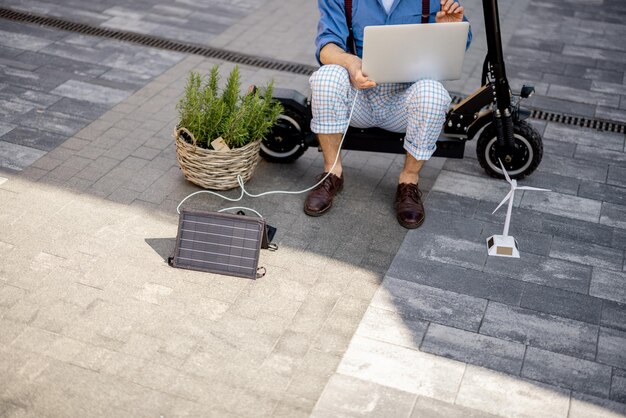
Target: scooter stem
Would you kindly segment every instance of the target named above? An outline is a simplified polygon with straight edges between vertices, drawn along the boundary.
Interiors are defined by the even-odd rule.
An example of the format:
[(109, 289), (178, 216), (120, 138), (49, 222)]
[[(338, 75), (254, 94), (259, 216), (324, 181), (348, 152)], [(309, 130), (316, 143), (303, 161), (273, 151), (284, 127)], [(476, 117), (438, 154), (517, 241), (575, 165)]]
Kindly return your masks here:
[(483, 0), (483, 6), (485, 25), (486, 37), (488, 48), (487, 58), (494, 80), (495, 105), (494, 114), (494, 121), (496, 125), (497, 131), (500, 158), (508, 162), (511, 159), (510, 154), (514, 147), (513, 125), (510, 96), (510, 89), (506, 75), (502, 44), (497, 0)]
[(492, 69), (492, 73), (495, 78), (494, 82), (496, 95), (497, 107), (504, 117), (505, 109), (509, 109), (510, 105), (510, 90), (506, 74), (504, 59), (502, 48), (501, 34), (498, 9), (497, 0), (483, 0), (483, 6), (485, 25), (486, 38), (488, 47), (488, 60)]

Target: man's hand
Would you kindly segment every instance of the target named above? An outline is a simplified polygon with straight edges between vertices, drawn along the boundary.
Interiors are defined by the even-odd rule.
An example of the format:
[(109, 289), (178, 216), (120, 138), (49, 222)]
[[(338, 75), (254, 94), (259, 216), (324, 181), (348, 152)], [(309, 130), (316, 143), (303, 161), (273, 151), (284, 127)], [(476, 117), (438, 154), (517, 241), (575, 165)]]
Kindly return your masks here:
[(375, 87), (376, 83), (372, 80), (367, 77), (362, 71), (362, 62), (360, 58), (351, 54), (346, 65), (350, 78), (350, 80), (353, 86), (358, 89), (366, 89)]
[(436, 23), (451, 22), (460, 22), (463, 20), (464, 12), (464, 8), (457, 3), (456, 1), (452, 0), (441, 0), (441, 11), (437, 12), (436, 17)]
[(348, 71), (351, 83), (356, 89), (365, 89), (375, 87), (376, 83), (365, 75), (362, 71), (362, 64), (361, 59), (357, 56), (346, 52), (338, 46), (332, 43), (328, 43), (320, 50), (320, 60), (322, 64), (336, 64), (342, 66)]

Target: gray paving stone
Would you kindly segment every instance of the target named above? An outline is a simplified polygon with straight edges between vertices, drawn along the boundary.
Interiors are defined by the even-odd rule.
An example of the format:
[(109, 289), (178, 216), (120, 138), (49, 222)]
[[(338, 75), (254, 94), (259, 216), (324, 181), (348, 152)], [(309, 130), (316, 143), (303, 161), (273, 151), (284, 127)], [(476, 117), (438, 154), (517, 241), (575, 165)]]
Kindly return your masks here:
[(618, 329), (626, 332), (626, 304), (617, 303), (606, 299), (603, 303), (601, 322), (601, 326), (608, 327)]
[(576, 150), (575, 157), (578, 159), (596, 162), (600, 162), (603, 161), (610, 164), (626, 166), (626, 153), (619, 151), (609, 150), (579, 145)]
[(623, 349), (626, 345), (626, 332), (608, 328), (601, 327), (599, 335), (597, 356), (596, 360), (601, 363), (611, 365), (622, 369), (626, 368), (626, 350)]
[(613, 377), (611, 387), (611, 392), (610, 397), (612, 400), (626, 404), (626, 370), (614, 369)]
[(549, 123), (544, 133), (544, 140), (549, 139), (566, 142), (574, 144), (595, 147), (612, 150), (622, 151), (624, 147), (624, 134), (604, 132), (579, 127), (553, 123)]
[(26, 63), (47, 70), (68, 72), (80, 77), (96, 77), (108, 70), (104, 63), (101, 65), (83, 62), (72, 59), (62, 58), (50, 54), (31, 52), (25, 52), (19, 56), (19, 62)]
[(153, 77), (151, 75), (130, 71), (126, 71), (122, 69), (114, 68), (105, 72), (105, 73), (98, 77), (99, 80), (105, 80), (110, 81), (116, 83), (120, 86), (124, 86), (125, 89), (132, 88), (139, 88), (144, 86), (146, 82), (150, 80)]
[(78, 114), (82, 117), (91, 120), (95, 120), (108, 110), (108, 106), (104, 106), (98, 105), (92, 102), (64, 97), (48, 108), (49, 111), (57, 112), (67, 114)]
[(73, 74), (49, 69), (39, 68), (33, 71), (21, 70), (6, 67), (0, 69), (0, 71), (3, 75), (3, 79), (8, 83), (21, 87), (26, 86), (30, 89), (43, 92), (48, 93), (53, 89), (75, 76)]
[(517, 342), (546, 350), (590, 360), (595, 358), (598, 327), (590, 324), (541, 313), (521, 308), (507, 306), (499, 303), (490, 302), (488, 306), (482, 323), (480, 327), (480, 333), (491, 336)]
[(594, 91), (599, 92), (616, 95), (626, 95), (626, 86), (622, 85), (621, 80), (617, 83), (612, 83), (599, 80), (593, 80), (592, 83), (591, 90)]
[[(616, 100), (616, 94), (608, 94), (592, 92), (570, 87), (561, 86), (554, 84), (549, 87), (548, 94), (551, 96), (573, 101), (576, 102), (617, 108), (619, 104)], [(586, 80), (580, 82), (582, 83), (586, 82)]]
[[(556, 174), (550, 172), (543, 169), (541, 164), (536, 171), (536, 175), (532, 175), (518, 182), (518, 185), (536, 187), (548, 189), (554, 192), (571, 195), (577, 195), (581, 181), (580, 179), (573, 177)], [(548, 151), (545, 147), (543, 151)]]
[(626, 206), (624, 205), (608, 203), (602, 203), (602, 211), (600, 219), (601, 224), (607, 225), (622, 229), (626, 229)]
[(472, 331), (476, 331), (480, 325), (482, 317), (487, 301), (483, 299), (473, 297), (401, 280), (390, 277), (386, 277), (381, 288), (374, 297), (372, 301), (372, 306), (412, 317)]
[(521, 375), (527, 378), (593, 395), (603, 397), (608, 397), (611, 384), (612, 369), (608, 366), (602, 365), (589, 361), (531, 347), (527, 348)]
[[(557, 85), (573, 89), (580, 90), (590, 90), (592, 84), (592, 80), (583, 79), (576, 77), (571, 77), (547, 73), (543, 73), (542, 81), (551, 85)], [(556, 95), (560, 97), (559, 91), (555, 92), (550, 87), (549, 93)]]
[(341, 374), (334, 374), (329, 381), (317, 404), (317, 408), (311, 417), (360, 416), (376, 417), (393, 416), (406, 416), (410, 414), (417, 395)]
[(453, 402), (455, 398), (466, 368), (466, 364), (415, 350), (361, 337), (355, 335), (336, 373), (353, 376), (357, 378), (411, 393), (435, 397), (444, 401)]
[(547, 215), (542, 217), (541, 230), (546, 233), (549, 233), (557, 237), (579, 242), (596, 244), (608, 247), (612, 247), (612, 228), (599, 224), (560, 217)]
[(113, 48), (117, 49), (117, 53), (112, 54), (106, 64), (115, 68), (153, 76), (159, 75), (184, 58), (183, 54), (169, 51), (137, 46), (130, 47), (126, 43), (122, 49), (119, 42), (111, 40), (104, 40), (98, 45), (103, 48)]
[(89, 120), (75, 115), (70, 115), (62, 113), (45, 111), (41, 112), (31, 111), (20, 117), (18, 121), (20, 125), (34, 129), (39, 129), (62, 135), (71, 136), (89, 123)]
[(483, 245), (476, 240), (469, 240), (461, 238), (456, 239), (451, 237), (431, 234), (422, 237), (426, 243), (415, 248), (401, 248), (399, 254), (407, 259), (414, 258), (423, 259), (435, 262), (439, 262), (451, 264), (467, 268), (472, 268), (477, 270), (481, 270), (484, 264), (487, 254)]
[(498, 181), (482, 177), (470, 176), (460, 173), (442, 170), (431, 190), (475, 199), (498, 203), (507, 194), (511, 187), (503, 181)]
[(425, 201), (426, 210), (435, 207), (437, 212), (447, 212), (460, 215), (468, 216), (473, 215), (474, 211), (478, 204), (478, 201), (474, 199), (455, 195), (437, 191), (431, 191)]
[[(604, 182), (606, 178), (608, 168), (607, 164), (592, 159), (592, 161), (584, 161), (548, 154), (542, 159), (541, 166), (542, 170), (568, 177), (572, 177), (584, 180), (589, 180), (593, 181)], [(579, 145), (576, 150), (583, 146)]]
[(498, 416), (513, 416), (536, 417), (540, 416), (561, 417), (567, 417), (569, 407), (570, 391), (558, 388), (552, 385), (547, 385), (542, 383), (500, 373), (476, 366), (468, 365), (465, 372), (455, 403), (461, 405), (488, 412)]
[[(461, 173), (463, 173), (475, 176), (481, 176), (484, 172), (483, 170), (474, 158), (464, 158), (462, 159), (447, 159), (443, 167), (444, 170)], [(465, 154), (470, 154), (469, 149)], [(573, 156), (573, 149), (572, 154)]]
[(576, 392), (572, 392), (570, 403), (569, 418), (606, 418), (604, 417), (618, 418), (623, 417), (626, 413), (626, 405), (601, 398)]
[[(492, 274), (443, 263), (427, 261), (417, 262), (412, 258), (397, 256), (388, 270), (388, 275), (401, 279), (459, 293), (509, 304), (518, 305), (520, 301), (524, 285), (521, 281), (509, 279), (500, 274)], [(583, 288), (588, 289), (588, 277)]]
[(36, 149), (15, 144), (3, 141), (0, 141), (0, 167), (3, 167), (19, 171), (25, 168), (43, 156), (45, 152)]
[(612, 246), (615, 248), (622, 249), (626, 249), (626, 230), (618, 229), (614, 229), (613, 232)]
[(444, 326), (432, 323), (429, 326), (419, 350), (426, 352), (508, 373), (518, 375), (521, 369), (525, 350), (524, 345), (475, 333)]
[(38, 37), (25, 34), (1, 30), (0, 31), (0, 45), (25, 50), (34, 51), (38, 51), (53, 42), (53, 40)]
[(483, 222), (471, 221), (466, 216), (451, 216), (448, 214), (441, 214), (437, 208), (432, 208), (435, 209), (428, 214), (418, 233), (415, 234), (409, 233), (406, 238), (408, 245), (418, 247), (427, 246), (429, 242), (436, 238), (435, 235), (458, 238), (470, 241), (480, 238), (484, 226)]
[(623, 72), (617, 71), (605, 70), (593, 68), (589, 68), (573, 64), (567, 64), (564, 74), (566, 75), (584, 78), (593, 80), (602, 81), (610, 83), (617, 83), (622, 82), (624, 76)]
[(556, 237), (553, 241), (552, 249), (549, 256), (570, 261), (577, 263), (615, 270), (621, 270), (623, 259), (623, 251), (608, 247), (601, 246), (593, 244), (587, 244)]
[(65, 136), (52, 133), (45, 131), (23, 127), (16, 127), (15, 129), (0, 137), (1, 140), (23, 146), (37, 149), (43, 151), (49, 151), (55, 148), (64, 142), (68, 138)]
[(524, 290), (520, 306), (537, 311), (542, 312), (593, 324), (599, 324), (602, 310), (602, 301), (601, 299), (581, 294), (543, 286), (528, 284)]
[(582, 181), (578, 193), (579, 196), (605, 202), (613, 203), (619, 205), (626, 206), (626, 189), (601, 183)]
[(596, 114), (596, 106), (589, 104), (572, 102), (572, 101), (550, 97), (540, 96), (533, 97), (533, 105), (538, 108), (545, 109), (549, 109), (555, 112), (559, 112), (570, 115), (574, 115), (590, 117), (594, 117)]
[(26, 103), (30, 103), (37, 106), (48, 107), (61, 99), (60, 97), (39, 91), (27, 89), (15, 86), (9, 86), (1, 91), (0, 90), (0, 95), (3, 99), (15, 101), (19, 99)]
[(626, 62), (626, 53), (621, 53), (604, 49), (593, 48), (577, 46), (571, 46), (569, 45), (564, 48), (563, 54), (578, 57), (589, 57), (595, 59), (609, 61), (613, 61), (621, 63)]
[(7, 58), (11, 58), (23, 53), (23, 50), (18, 49), (5, 46), (0, 46), (0, 55)]
[(20, 98), (14, 97), (9, 93), (5, 93), (1, 95), (3, 99), (0, 105), (0, 115), (5, 122), (12, 122), (17, 120), (22, 115), (32, 110), (36, 107), (33, 103), (27, 101)]
[(92, 64), (99, 64), (108, 61), (115, 50), (101, 48), (78, 44), (62, 43), (57, 42), (57, 43), (50, 44), (40, 50), (39, 52), (62, 58), (84, 62)]
[(470, 408), (424, 396), (419, 396), (414, 406), (411, 418), (494, 418), (495, 416), (479, 410)]
[(510, 259), (498, 257), (489, 257), (485, 266), (484, 271), (494, 276), (506, 277), (523, 281), (579, 293), (587, 294), (591, 277), (592, 268), (589, 266), (578, 264), (563, 260), (540, 256), (528, 253), (522, 253), (520, 259)]
[(16, 125), (5, 123), (0, 122), (0, 137), (5, 136), (5, 134), (6, 134), (16, 128)]
[(592, 275), (589, 294), (591, 295), (621, 303), (626, 303), (626, 273), (619, 271), (614, 271), (597, 268), (594, 268)]
[(69, 80), (50, 92), (54, 94), (92, 103), (111, 106), (120, 102), (130, 95), (130, 91), (120, 90), (75, 80)]
[(605, 120), (616, 121), (626, 123), (626, 116), (623, 111), (624, 110), (606, 107), (598, 106), (596, 110), (595, 115), (597, 118)]
[[(592, 222), (597, 222), (600, 217), (601, 203), (594, 200), (551, 192), (525, 192), (521, 202), (520, 207), (540, 212), (581, 220)], [(575, 207), (575, 212), (571, 209)]]
[(361, 321), (356, 331), (356, 335), (411, 348), (419, 346), (422, 340), (428, 326), (428, 322), (415, 319), (409, 316), (370, 306)]
[(611, 165), (609, 168), (607, 183), (618, 186), (622, 187), (626, 187), (626, 167), (622, 167), (615, 165)]

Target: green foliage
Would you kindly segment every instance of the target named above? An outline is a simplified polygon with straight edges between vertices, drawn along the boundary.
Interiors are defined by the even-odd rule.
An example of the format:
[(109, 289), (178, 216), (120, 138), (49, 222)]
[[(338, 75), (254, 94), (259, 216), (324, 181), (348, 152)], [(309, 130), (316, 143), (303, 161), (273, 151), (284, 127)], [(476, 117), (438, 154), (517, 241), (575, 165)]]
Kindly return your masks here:
[(251, 142), (264, 137), (270, 130), (283, 110), (280, 103), (272, 101), (273, 82), (268, 83), (263, 94), (257, 91), (240, 96), (240, 78), (238, 66), (232, 70), (222, 91), (218, 88), (220, 79), (218, 67), (214, 65), (206, 81), (198, 72), (190, 72), (183, 96), (179, 101), (177, 107), (180, 119), (180, 126), (188, 129), (195, 137), (197, 145), (204, 148), (210, 148), (210, 142), (221, 136), (230, 148), (241, 147)]

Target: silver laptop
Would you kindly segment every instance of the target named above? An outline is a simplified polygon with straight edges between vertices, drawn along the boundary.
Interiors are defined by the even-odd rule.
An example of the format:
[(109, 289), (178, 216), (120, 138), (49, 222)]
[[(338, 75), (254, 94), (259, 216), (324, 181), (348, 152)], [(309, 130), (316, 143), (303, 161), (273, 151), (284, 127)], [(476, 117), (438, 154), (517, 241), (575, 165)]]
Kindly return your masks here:
[(453, 80), (461, 77), (469, 26), (469, 22), (455, 22), (453, 23), (415, 24), (372, 26), (365, 27), (362, 61), (362, 68), (364, 73), (378, 84), (383, 83), (414, 82), (420, 79), (427, 78), (437, 80)]

